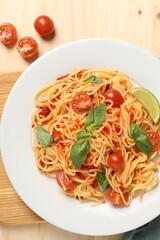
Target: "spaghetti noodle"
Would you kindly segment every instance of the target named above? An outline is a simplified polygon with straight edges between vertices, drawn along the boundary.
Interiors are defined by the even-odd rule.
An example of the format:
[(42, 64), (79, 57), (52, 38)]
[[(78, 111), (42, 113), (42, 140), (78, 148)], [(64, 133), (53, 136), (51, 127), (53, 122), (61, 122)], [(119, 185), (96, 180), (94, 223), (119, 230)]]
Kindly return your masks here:
[[(114, 204), (121, 205), (129, 205), (134, 197), (138, 195), (142, 198), (145, 192), (150, 190), (158, 184), (157, 169), (160, 163), (154, 159), (160, 152), (159, 150), (154, 151), (148, 156), (137, 148), (136, 144), (130, 133), (130, 128), (132, 123), (136, 124), (142, 128), (145, 133), (150, 131), (160, 133), (160, 123), (155, 124), (142, 105), (129, 91), (133, 86), (129, 78), (119, 71), (98, 68), (90, 69), (83, 69), (79, 68), (66, 75), (58, 78), (53, 82), (39, 90), (35, 95), (34, 99), (36, 107), (32, 117), (33, 127), (35, 136), (33, 146), (37, 166), (40, 172), (50, 177), (56, 178), (58, 183), (63, 189), (68, 196), (74, 197), (82, 201), (92, 201), (96, 204), (104, 203), (109, 200)], [(89, 144), (89, 149), (86, 154), (86, 158), (81, 164), (79, 168), (74, 167), (74, 163), (71, 159), (71, 152), (80, 132), (87, 134), (85, 122), (89, 112), (104, 103), (106, 104), (105, 116), (101, 124), (90, 133), (90, 137), (84, 136), (80, 142)], [(51, 143), (46, 147), (42, 146), (37, 136), (37, 125), (41, 126), (52, 138)], [(113, 154), (120, 155), (123, 163), (120, 168), (109, 165), (109, 157)], [(113, 97), (107, 97), (106, 92), (112, 89), (117, 89), (121, 97), (119, 106), (115, 106)], [(105, 189), (101, 189), (104, 182)], [(117, 158), (114, 165), (117, 164)]]

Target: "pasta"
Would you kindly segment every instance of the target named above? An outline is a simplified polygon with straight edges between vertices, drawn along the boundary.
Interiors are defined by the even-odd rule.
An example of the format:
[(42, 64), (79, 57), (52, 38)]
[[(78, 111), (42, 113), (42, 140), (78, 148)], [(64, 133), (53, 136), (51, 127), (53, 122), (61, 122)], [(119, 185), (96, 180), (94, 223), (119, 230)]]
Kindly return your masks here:
[[(65, 194), (71, 197), (75, 197), (82, 202), (91, 201), (94, 205), (104, 203), (109, 200), (114, 204), (127, 206), (132, 202), (133, 198), (139, 195), (141, 199), (146, 192), (154, 188), (158, 183), (158, 179), (157, 170), (160, 162), (155, 158), (160, 154), (159, 149), (153, 149), (153, 145), (149, 156), (138, 149), (134, 140), (131, 134), (131, 124), (135, 124), (141, 128), (145, 133), (156, 132), (159, 136), (160, 130), (160, 122), (155, 124), (143, 106), (129, 91), (133, 86), (129, 77), (119, 71), (102, 68), (84, 69), (78, 68), (66, 75), (58, 78), (50, 84), (40, 89), (35, 95), (34, 100), (36, 107), (32, 117), (34, 136), (33, 148), (37, 166), (40, 172), (46, 176), (56, 178), (57, 182), (63, 189)], [(98, 106), (103, 107), (104, 118), (97, 127), (93, 123), (88, 127), (87, 117), (93, 109), (99, 110)], [(38, 130), (37, 126), (49, 137), (50, 141), (48, 145), (44, 147), (39, 139), (43, 137), (43, 133), (38, 135)], [(107, 94), (110, 89), (119, 91), (115, 98)], [(81, 154), (79, 159), (84, 158), (79, 163), (77, 158), (71, 156), (75, 154)], [(103, 114), (99, 114), (97, 120), (101, 119)], [(78, 167), (74, 165), (74, 161), (81, 165)], [(75, 153), (73, 147), (78, 146)], [(111, 159), (110, 155), (116, 158)], [(119, 168), (117, 164), (122, 165)], [(115, 94), (114, 90), (111, 95)]]

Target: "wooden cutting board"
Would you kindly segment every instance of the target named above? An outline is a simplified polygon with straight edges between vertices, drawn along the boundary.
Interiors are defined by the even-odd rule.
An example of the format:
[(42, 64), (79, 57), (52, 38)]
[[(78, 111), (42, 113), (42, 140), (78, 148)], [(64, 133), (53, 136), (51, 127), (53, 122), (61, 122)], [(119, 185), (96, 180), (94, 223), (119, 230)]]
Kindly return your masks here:
[[(1, 156), (0, 157), (0, 224), (24, 224), (37, 223), (44, 222), (44, 220), (35, 214), (32, 210), (28, 208), (25, 204), (19, 197), (13, 188), (6, 174), (2, 161)], [(0, 74), (0, 118), (1, 118), (4, 105), (8, 95), (14, 84), (18, 78), (22, 73), (23, 72), (9, 72), (11, 73), (6, 73)]]

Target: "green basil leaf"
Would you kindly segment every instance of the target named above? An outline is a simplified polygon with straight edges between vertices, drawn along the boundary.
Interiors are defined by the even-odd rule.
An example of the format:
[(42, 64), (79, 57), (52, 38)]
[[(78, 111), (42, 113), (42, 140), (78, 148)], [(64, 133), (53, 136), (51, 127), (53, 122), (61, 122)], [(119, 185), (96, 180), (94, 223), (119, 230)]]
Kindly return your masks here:
[(73, 145), (71, 149), (70, 155), (70, 159), (71, 159), (73, 164), (76, 169), (79, 169), (86, 159), (88, 153), (90, 148), (90, 143), (88, 139), (80, 139), (76, 141)]
[(53, 139), (51, 134), (48, 132), (38, 124), (37, 125), (37, 137), (40, 144), (43, 148), (45, 148), (51, 144)]
[(136, 144), (136, 145), (140, 151), (144, 153), (148, 156), (150, 156), (152, 146), (150, 141), (146, 133), (136, 124), (132, 123), (130, 129), (130, 133)]
[(103, 172), (98, 172), (96, 178), (97, 178), (99, 187), (102, 192), (104, 192), (108, 186), (109, 185), (108, 180), (107, 180), (105, 175), (105, 171), (101, 171)]
[(89, 113), (87, 117), (85, 122), (86, 130), (89, 132), (91, 132), (101, 125), (105, 118), (106, 112), (106, 104), (104, 103), (100, 105), (93, 108)]
[(80, 131), (76, 134), (78, 134), (77, 139), (79, 139), (88, 138), (92, 136), (92, 134), (90, 132)]
[(95, 76), (93, 75), (90, 76), (83, 80), (83, 82), (88, 82), (101, 83), (101, 80)]

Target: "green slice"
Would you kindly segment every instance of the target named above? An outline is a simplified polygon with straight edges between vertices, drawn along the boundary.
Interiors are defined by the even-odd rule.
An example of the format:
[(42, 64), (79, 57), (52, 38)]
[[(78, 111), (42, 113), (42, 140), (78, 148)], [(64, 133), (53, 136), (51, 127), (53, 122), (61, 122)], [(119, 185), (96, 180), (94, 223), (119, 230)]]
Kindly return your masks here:
[(145, 109), (151, 117), (153, 119), (154, 123), (157, 123), (159, 121), (160, 117), (160, 105), (158, 101), (154, 95), (148, 90), (144, 88), (140, 87), (136, 87), (131, 89), (130, 90), (130, 91), (143, 105)]

